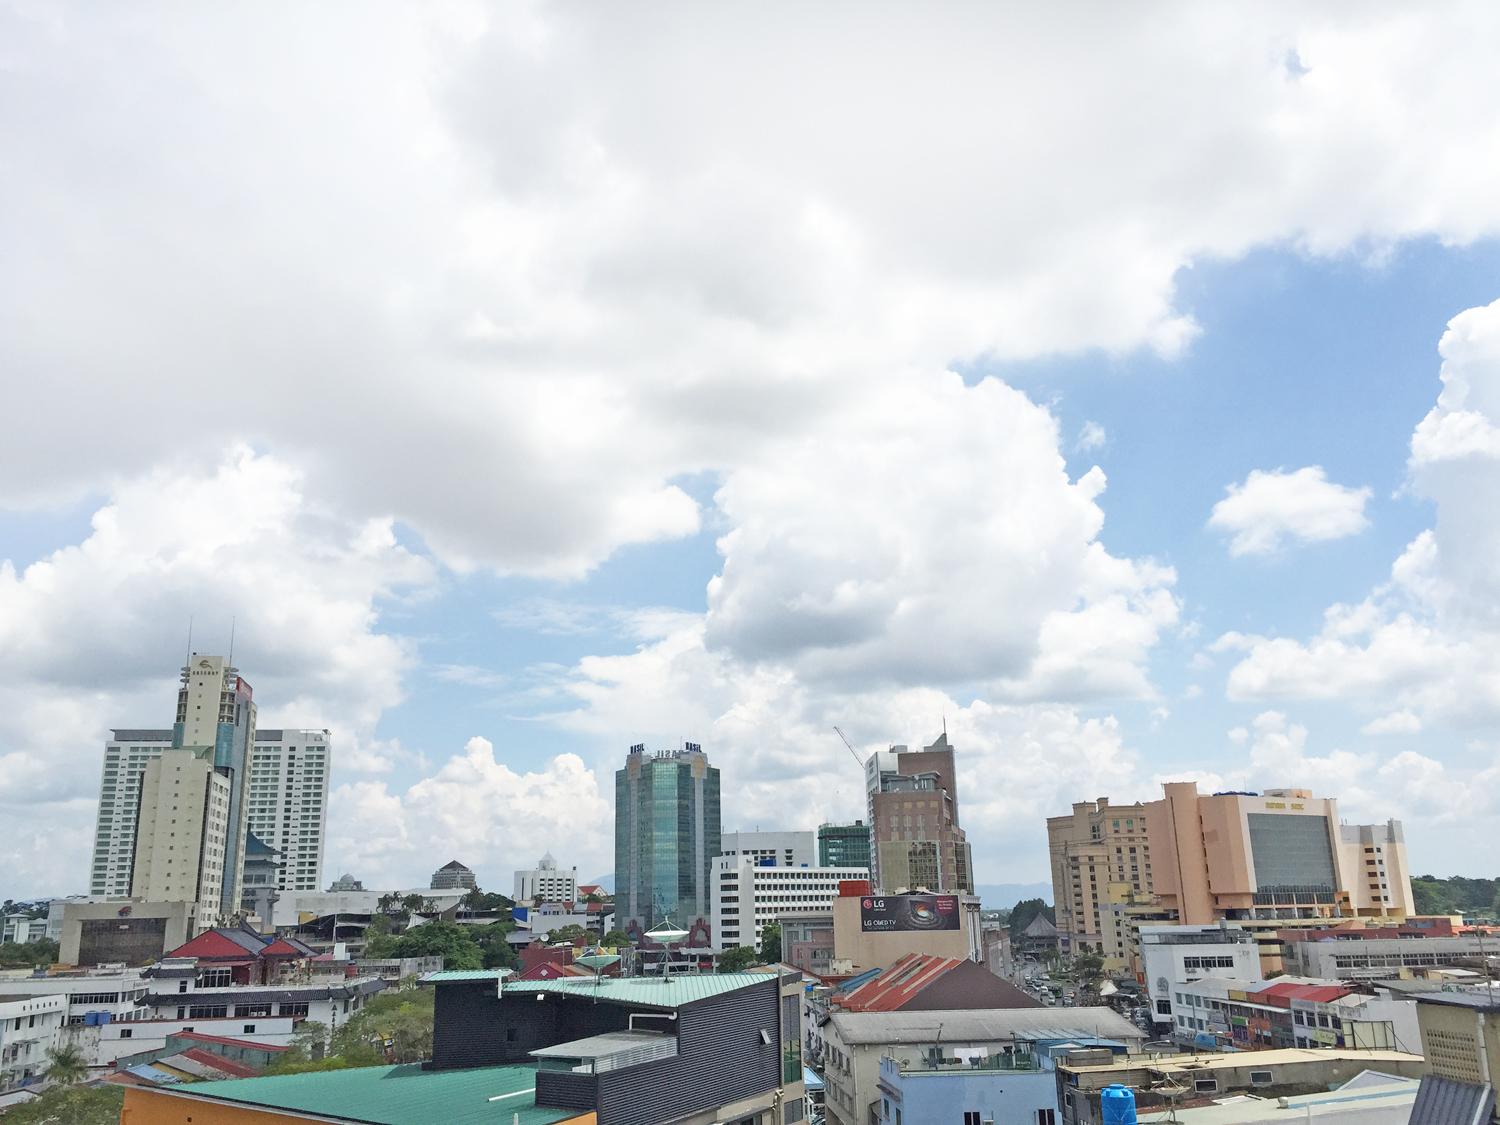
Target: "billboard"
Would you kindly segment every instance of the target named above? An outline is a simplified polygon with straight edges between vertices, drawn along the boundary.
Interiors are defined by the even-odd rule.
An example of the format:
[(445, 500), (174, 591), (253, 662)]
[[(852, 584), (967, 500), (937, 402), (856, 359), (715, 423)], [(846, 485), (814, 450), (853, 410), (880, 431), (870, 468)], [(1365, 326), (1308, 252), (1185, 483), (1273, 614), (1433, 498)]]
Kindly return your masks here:
[(861, 933), (928, 931), (951, 931), (960, 929), (960, 912), (958, 895), (913, 894), (909, 895), (868, 896), (861, 898)]

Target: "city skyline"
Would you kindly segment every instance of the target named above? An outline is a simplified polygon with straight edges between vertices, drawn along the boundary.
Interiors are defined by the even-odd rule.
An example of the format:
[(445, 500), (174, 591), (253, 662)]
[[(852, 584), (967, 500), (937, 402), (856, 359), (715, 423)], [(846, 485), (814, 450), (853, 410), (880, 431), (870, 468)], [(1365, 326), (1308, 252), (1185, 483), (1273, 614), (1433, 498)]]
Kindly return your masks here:
[(100, 752), (113, 724), (159, 715), (188, 631), (253, 672), (266, 729), (328, 728), (336, 741), (322, 868), (400, 887), (456, 854), (500, 887), (548, 847), (591, 879), (612, 869), (611, 777), (626, 746), (701, 743), (724, 772), (726, 825), (804, 829), (864, 815), (863, 782), (834, 726), (864, 755), (950, 733), (977, 885), (1046, 880), (1045, 817), (1094, 798), (1152, 799), (1165, 779), (1216, 789), (1307, 787), (1362, 824), (1401, 818), (1414, 872), (1494, 874), (1469, 841), (1500, 826), (1500, 530), (1500, 160), (1493, 139), (1493, 10), (1459, 4), (1328, 10), (1231, 6), (1149, 21), (1111, 6), (870, 11), (854, 45), (837, 22), (776, 6), (751, 21), (730, 11), (395, 6), (360, 20), (335, 7), (304, 13), (294, 41), (256, 11), (143, 5), (68, 18), (25, 4), (0, 11), (0, 37), (19, 58), (0, 128), (13, 171), (0, 184), (7, 441), (0, 446), (0, 813), (0, 860), (20, 896), (85, 890)]

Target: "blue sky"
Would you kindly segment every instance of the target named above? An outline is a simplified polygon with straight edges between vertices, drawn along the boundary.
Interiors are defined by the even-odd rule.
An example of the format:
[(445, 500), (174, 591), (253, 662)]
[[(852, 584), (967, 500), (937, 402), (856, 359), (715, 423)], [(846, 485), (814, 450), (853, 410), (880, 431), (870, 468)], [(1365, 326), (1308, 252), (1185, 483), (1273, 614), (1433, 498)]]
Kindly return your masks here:
[(83, 882), (101, 742), (109, 726), (164, 723), (189, 618), (201, 649), (235, 645), (268, 725), (327, 725), (336, 737), (327, 867), (396, 886), (456, 856), (496, 887), (546, 849), (594, 876), (611, 868), (612, 771), (630, 743), (701, 742), (725, 772), (727, 826), (805, 826), (858, 813), (863, 798), (835, 723), (864, 749), (929, 740), (945, 722), (960, 752), (964, 815), (985, 884), (1044, 878), (1043, 818), (1078, 798), (1150, 798), (1167, 776), (1219, 787), (1302, 785), (1339, 798), (1349, 819), (1403, 818), (1416, 867), (1486, 875), (1467, 840), (1500, 820), (1500, 537), (1490, 513), (1500, 474), (1500, 169), (1489, 5), (1456, 3), (1411, 11), (1163, 8), (1153, 22), (1067, 8), (869, 13), (856, 50), (834, 16), (767, 4), (750, 24), (731, 11), (329, 5), (285, 23), (232, 12), (0, 10), (0, 41), (17, 45), (0, 132), (19, 172), (0, 185), (0, 361), (12, 417), (0, 461), (0, 817), (29, 828), (0, 843), (15, 895), (73, 890)]

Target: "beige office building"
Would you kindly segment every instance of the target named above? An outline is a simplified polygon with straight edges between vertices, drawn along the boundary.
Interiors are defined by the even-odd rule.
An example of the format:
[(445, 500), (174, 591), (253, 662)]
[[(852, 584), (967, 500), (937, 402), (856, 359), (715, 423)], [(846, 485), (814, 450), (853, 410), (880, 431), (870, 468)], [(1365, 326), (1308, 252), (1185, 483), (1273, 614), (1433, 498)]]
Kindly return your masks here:
[(934, 743), (914, 752), (901, 745), (871, 755), (866, 764), (866, 783), (871, 826), (871, 878), (877, 889), (892, 893), (908, 890), (974, 894), (971, 848), (959, 823), (955, 753), (944, 732)]
[(1122, 971), (1129, 965), (1130, 937), (1128, 907), (1149, 899), (1153, 890), (1151, 859), (1144, 804), (1113, 806), (1106, 797), (1074, 804), (1071, 814), (1047, 818), (1047, 826), (1056, 919), (1064, 952), (1096, 951), (1104, 956), (1106, 971)]
[(197, 903), (194, 929), (213, 927), (221, 918), (221, 900), (226, 874), (226, 851), (230, 825), (230, 779), (215, 770), (211, 748), (168, 750), (146, 765), (142, 778), (130, 896), (150, 902)]
[(1205, 924), (1224, 918), (1299, 919), (1363, 916), (1400, 917), (1415, 912), (1400, 822), (1366, 826), (1341, 826), (1335, 798), (1315, 798), (1307, 789), (1275, 789), (1262, 792), (1200, 795), (1195, 782), (1165, 783), (1163, 799), (1146, 805), (1149, 844), (1154, 863), (1153, 885), (1162, 905), (1174, 911), (1181, 924)]

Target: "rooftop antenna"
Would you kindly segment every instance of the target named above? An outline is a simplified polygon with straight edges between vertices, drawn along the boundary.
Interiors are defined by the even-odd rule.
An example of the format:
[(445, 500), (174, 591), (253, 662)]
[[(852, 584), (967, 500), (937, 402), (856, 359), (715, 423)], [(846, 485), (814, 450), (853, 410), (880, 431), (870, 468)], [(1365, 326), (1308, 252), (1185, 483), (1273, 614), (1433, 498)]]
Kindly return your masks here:
[(230, 639), (227, 663), (227, 669), (233, 669), (233, 656), (235, 633), (237, 618), (232, 617), (231, 622), (231, 635)]
[(187, 658), (184, 663), (185, 667), (191, 664), (192, 650), (191, 646), (194, 618), (190, 613), (189, 624), (187, 634)]

